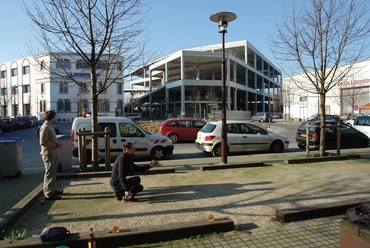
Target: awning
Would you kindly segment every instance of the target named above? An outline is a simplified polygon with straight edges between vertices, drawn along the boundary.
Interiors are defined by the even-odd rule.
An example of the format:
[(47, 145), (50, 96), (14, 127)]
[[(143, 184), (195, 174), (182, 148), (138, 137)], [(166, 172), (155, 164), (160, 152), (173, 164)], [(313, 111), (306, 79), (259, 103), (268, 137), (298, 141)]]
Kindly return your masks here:
[(360, 107), (360, 110), (370, 110), (370, 103), (368, 103)]

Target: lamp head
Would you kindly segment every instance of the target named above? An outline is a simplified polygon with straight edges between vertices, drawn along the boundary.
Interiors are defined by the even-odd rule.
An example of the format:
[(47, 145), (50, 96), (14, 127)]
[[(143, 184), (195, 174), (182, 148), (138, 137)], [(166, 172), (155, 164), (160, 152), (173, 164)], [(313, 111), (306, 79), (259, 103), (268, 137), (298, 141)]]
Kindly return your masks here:
[(219, 31), (219, 33), (227, 33), (227, 30), (228, 22), (230, 22), (236, 19), (236, 15), (234, 13), (230, 12), (221, 12), (211, 15), (210, 20), (218, 23)]

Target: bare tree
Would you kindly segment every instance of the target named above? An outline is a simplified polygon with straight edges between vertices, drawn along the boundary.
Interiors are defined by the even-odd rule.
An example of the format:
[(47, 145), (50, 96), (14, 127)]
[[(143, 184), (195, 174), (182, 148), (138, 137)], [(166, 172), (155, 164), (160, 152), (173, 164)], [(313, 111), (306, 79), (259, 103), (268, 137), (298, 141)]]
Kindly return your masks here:
[(1, 90), (0, 95), (0, 105), (3, 112), (4, 117), (7, 116), (8, 112), (9, 111), (8, 106), (11, 106), (12, 100), (14, 95), (13, 94), (9, 94), (8, 88), (5, 81), (1, 81), (0, 90)]
[(188, 96), (188, 100), (190, 105), (194, 110), (194, 117), (197, 113), (197, 109), (199, 109), (199, 105), (201, 101), (201, 94), (199, 90), (196, 86), (193, 86), (193, 88), (191, 92), (190, 96)]
[[(57, 67), (45, 64), (44, 68), (52, 75), (54, 80), (70, 80), (89, 93), (91, 97), (92, 109), (92, 131), (97, 132), (97, 110), (98, 96), (114, 83), (123, 81), (123, 72), (130, 68), (139, 66), (144, 56), (144, 48), (148, 40), (138, 40), (146, 29), (144, 18), (147, 11), (141, 11), (144, 7), (140, 0), (87, 0), (83, 1), (63, 0), (40, 0), (34, 2), (35, 14), (30, 10), (24, 2), (25, 11), (39, 30), (38, 40), (43, 52), (47, 52), (56, 62)], [(90, 81), (87, 85), (85, 80), (80, 80), (74, 76), (70, 68), (64, 66), (64, 58), (59, 55), (69, 53), (80, 58), (80, 68), (85, 70), (90, 76)], [(92, 143), (92, 164), (93, 170), (98, 170), (98, 137), (93, 134)], [(34, 58), (39, 59), (35, 54), (41, 54), (33, 52)]]
[[(205, 99), (211, 104), (217, 104), (217, 101), (218, 103), (220, 99), (219, 97), (216, 93), (213, 86), (210, 86), (205, 94)], [(213, 109), (213, 110), (215, 110), (214, 106)], [(215, 115), (215, 111), (214, 111), (214, 115)], [(215, 116), (213, 117), (215, 118)]]
[(285, 114), (284, 119), (287, 120), (287, 117), (289, 122), (291, 121), (291, 117), (290, 112), (291, 107), (294, 103), (295, 92), (295, 88), (291, 85), (292, 83), (288, 81), (285, 81), (283, 85), (282, 94), (282, 99), (281, 99), (283, 107), (284, 107), (284, 112)]
[(140, 101), (139, 101), (135, 99), (134, 99), (132, 95), (131, 94), (129, 98), (125, 98), (125, 101), (129, 107), (129, 111), (132, 113), (134, 112), (134, 110), (138, 108), (140, 103)]
[[(364, 0), (309, 0), (304, 3), (302, 10), (297, 12), (294, 6), (292, 16), (288, 16), (281, 24), (277, 26), (278, 33), (277, 37), (272, 38), (272, 47), (274, 55), (277, 59), (287, 63), (283, 70), (288, 71), (291, 65), (300, 68), (298, 73), (302, 73), (303, 77), (290, 77), (298, 88), (314, 94), (318, 94), (320, 101), (320, 115), (322, 120), (321, 125), (320, 150), (320, 156), (325, 156), (325, 101), (326, 93), (351, 73), (355, 63), (366, 57), (365, 51), (368, 47), (368, 36), (370, 32), (369, 25), (370, 23), (368, 1)], [(290, 75), (298, 72), (292, 70), (285, 74)]]
[(354, 110), (355, 104), (356, 104), (366, 96), (369, 92), (367, 87), (352, 87), (342, 88), (336, 87), (333, 92), (333, 101), (335, 101), (340, 107), (342, 112), (343, 106), (347, 105), (351, 106), (351, 116), (354, 116)]

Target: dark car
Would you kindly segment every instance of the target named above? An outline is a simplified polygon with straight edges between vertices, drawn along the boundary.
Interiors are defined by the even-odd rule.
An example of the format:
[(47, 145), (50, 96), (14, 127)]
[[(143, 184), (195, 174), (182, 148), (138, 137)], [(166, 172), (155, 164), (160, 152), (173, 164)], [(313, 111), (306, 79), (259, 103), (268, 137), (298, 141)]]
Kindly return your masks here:
[(173, 144), (179, 141), (195, 141), (197, 137), (197, 134), (202, 128), (206, 123), (206, 121), (200, 119), (194, 118), (178, 118), (180, 119), (172, 118), (174, 119), (169, 119), (162, 123), (159, 128), (158, 132), (162, 135), (164, 135), (170, 138)]
[[(330, 114), (326, 114), (325, 116), (325, 120), (328, 121), (336, 121), (336, 122), (340, 120), (340, 116), (338, 115)], [(319, 114), (315, 114), (307, 118), (308, 121), (317, 121), (321, 120), (321, 118)]]
[(32, 126), (32, 122), (31, 119), (27, 116), (17, 116), (14, 118), (17, 124), (18, 128), (28, 128)]
[(0, 125), (2, 129), (3, 133), (4, 132), (16, 131), (18, 128), (17, 124), (13, 119), (9, 118), (1, 118), (0, 121)]
[[(341, 148), (364, 148), (368, 147), (369, 143), (369, 138), (365, 134), (346, 124), (342, 122), (339, 122), (341, 134)], [(306, 122), (306, 121), (301, 123), (296, 133), (296, 140), (298, 147), (302, 149), (306, 148), (306, 132), (307, 122), (310, 126), (309, 133), (309, 145), (318, 148), (320, 145), (320, 127), (321, 121), (312, 121)], [(336, 149), (337, 147), (337, 130), (338, 122), (334, 121), (326, 121), (325, 128), (325, 142), (326, 148), (331, 149), (329, 148)]]
[[(39, 132), (41, 127), (44, 122), (44, 120), (39, 120), (37, 123), (37, 134), (39, 137)], [(56, 135), (60, 134), (59, 128), (57, 124), (54, 122), (52, 125), (53, 128), (56, 134)]]

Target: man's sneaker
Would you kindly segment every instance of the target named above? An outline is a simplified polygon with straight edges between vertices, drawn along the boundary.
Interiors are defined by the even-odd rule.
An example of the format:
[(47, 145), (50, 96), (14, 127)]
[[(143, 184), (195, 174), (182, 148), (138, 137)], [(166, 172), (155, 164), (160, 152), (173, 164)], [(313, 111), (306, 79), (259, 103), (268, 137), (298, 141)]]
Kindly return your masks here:
[(62, 197), (58, 195), (55, 194), (49, 197), (45, 197), (45, 200), (52, 200), (50, 201), (58, 200), (62, 199)]
[(114, 192), (115, 196), (118, 201), (122, 201), (122, 194), (119, 192)]

